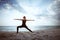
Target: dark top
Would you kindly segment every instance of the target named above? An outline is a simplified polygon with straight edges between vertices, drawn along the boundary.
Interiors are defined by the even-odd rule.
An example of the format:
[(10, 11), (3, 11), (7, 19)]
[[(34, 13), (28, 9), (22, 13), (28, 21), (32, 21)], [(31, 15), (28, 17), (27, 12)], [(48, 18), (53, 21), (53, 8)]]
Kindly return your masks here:
[(22, 26), (26, 26), (26, 20), (22, 20)]

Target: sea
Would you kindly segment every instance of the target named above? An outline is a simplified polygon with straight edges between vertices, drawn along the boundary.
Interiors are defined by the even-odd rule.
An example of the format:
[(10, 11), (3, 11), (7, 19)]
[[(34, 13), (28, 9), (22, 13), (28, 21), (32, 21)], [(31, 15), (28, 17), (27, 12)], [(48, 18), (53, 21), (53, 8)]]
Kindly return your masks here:
[[(52, 29), (60, 28), (60, 26), (36, 26), (32, 27), (27, 27), (31, 30), (34, 31), (41, 30)], [(16, 31), (17, 30), (17, 26), (0, 26), (0, 31)], [(25, 28), (19, 28), (19, 31), (29, 31)]]

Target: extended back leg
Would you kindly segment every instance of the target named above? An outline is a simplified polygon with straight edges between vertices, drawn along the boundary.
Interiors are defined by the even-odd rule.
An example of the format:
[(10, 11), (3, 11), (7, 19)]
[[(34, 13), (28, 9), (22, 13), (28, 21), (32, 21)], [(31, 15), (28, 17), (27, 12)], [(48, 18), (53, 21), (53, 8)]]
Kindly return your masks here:
[(31, 32), (32, 32), (28, 27), (24, 27)]

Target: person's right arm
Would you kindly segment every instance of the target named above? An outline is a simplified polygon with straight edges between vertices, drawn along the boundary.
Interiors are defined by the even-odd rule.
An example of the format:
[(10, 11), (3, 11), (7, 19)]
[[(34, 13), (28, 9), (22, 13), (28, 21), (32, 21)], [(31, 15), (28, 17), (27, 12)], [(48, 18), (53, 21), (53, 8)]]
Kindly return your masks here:
[(21, 19), (13, 19), (16, 20), (23, 20)]

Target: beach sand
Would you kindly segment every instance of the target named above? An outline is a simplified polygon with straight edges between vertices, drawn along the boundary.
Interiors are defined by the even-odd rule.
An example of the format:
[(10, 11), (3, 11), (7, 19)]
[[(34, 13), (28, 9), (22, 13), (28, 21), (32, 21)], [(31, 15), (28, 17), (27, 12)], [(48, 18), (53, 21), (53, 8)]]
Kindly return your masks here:
[(60, 29), (46, 29), (48, 30), (43, 30), (33, 31), (33, 33), (29, 32), (19, 32), (18, 34), (15, 32), (8, 32), (4, 31), (6, 32), (0, 31), (0, 40), (60, 40)]

